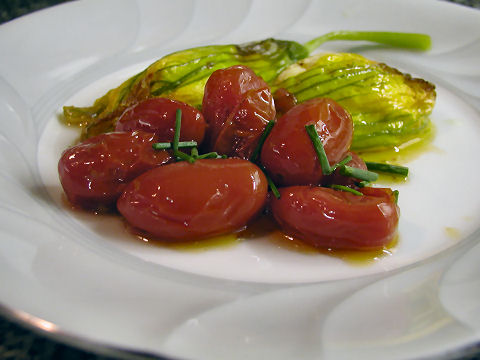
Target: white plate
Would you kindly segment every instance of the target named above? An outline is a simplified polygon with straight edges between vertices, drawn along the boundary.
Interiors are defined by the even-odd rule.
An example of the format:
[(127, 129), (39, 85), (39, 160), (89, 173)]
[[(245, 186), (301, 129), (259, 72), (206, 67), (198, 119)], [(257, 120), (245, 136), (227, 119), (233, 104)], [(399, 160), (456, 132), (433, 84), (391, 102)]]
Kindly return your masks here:
[[(478, 155), (480, 151), (480, 40), (480, 11), (436, 1), (253, 1), (112, 1), (75, 1), (0, 26), (0, 119), (0, 302), (5, 314), (63, 340), (102, 351), (129, 351), (192, 359), (319, 359), (404, 359), (460, 352), (480, 341), (480, 244), (480, 204)], [(74, 140), (76, 132), (59, 124), (57, 117), (64, 104), (87, 105), (106, 90), (163, 55), (176, 50), (204, 44), (244, 42), (272, 37), (304, 42), (327, 31), (348, 29), (407, 31), (431, 34), (434, 48), (426, 54), (346, 42), (326, 44), (323, 49), (355, 51), (436, 83), (439, 98), (432, 118), (438, 131), (432, 149), (409, 163), (412, 175), (409, 183), (399, 186), (401, 215), (399, 244), (388, 253), (362, 266), (338, 257), (293, 251), (263, 238), (251, 239), (228, 247), (211, 247), (201, 251), (174, 250), (139, 242), (126, 232), (120, 219), (70, 211), (63, 201), (55, 167), (62, 150)]]

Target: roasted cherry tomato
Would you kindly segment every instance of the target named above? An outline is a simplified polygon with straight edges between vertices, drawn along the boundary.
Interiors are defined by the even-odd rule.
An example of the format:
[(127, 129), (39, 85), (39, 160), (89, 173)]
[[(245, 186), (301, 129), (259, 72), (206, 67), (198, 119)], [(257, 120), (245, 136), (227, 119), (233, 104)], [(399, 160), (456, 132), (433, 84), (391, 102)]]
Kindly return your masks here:
[(294, 94), (289, 92), (283, 88), (279, 88), (273, 94), (276, 112), (278, 117), (279, 117), (287, 112), (297, 104), (297, 100)]
[(178, 108), (182, 111), (180, 138), (181, 141), (196, 141), (199, 145), (203, 141), (206, 125), (203, 115), (196, 109), (182, 102), (165, 98), (150, 98), (139, 103), (127, 109), (120, 117), (116, 125), (116, 131), (127, 131), (140, 130), (155, 133), (158, 137), (159, 141), (168, 142), (173, 140), (175, 130), (176, 112)]
[(295, 106), (279, 119), (264, 143), (261, 154), (261, 162), (275, 182), (280, 185), (311, 185), (320, 183), (323, 175), (319, 160), (305, 128), (306, 125), (314, 124), (321, 139), (328, 159), (332, 166), (344, 157), (351, 144), (353, 133), (353, 123), (349, 113), (333, 100), (325, 98), (315, 98)]
[(153, 150), (152, 144), (158, 141), (153, 133), (137, 132), (123, 132), (107, 133), (90, 138), (82, 143), (66, 150), (62, 155), (58, 164), (58, 169), (61, 183), (68, 199), (74, 205), (93, 210), (102, 210), (115, 206), (116, 201), (128, 183), (142, 173), (152, 168), (169, 162), (172, 158), (169, 152)]
[(275, 109), (272, 96), (268, 88), (257, 90), (251, 90), (246, 93), (243, 99), (233, 110), (227, 118), (220, 131), (213, 146), (213, 150), (220, 154), (246, 159), (250, 158), (268, 122), (275, 119)]
[(262, 171), (251, 162), (240, 159), (204, 159), (193, 163), (179, 162), (156, 168), (142, 175), (131, 182), (117, 202), (117, 208), (131, 225), (165, 241), (189, 241), (236, 231), (241, 229), (264, 208), (267, 194), (267, 181)]
[(236, 65), (228, 68), (217, 70), (211, 74), (205, 86), (204, 95), (202, 105), (202, 112), (207, 123), (206, 145), (211, 149), (215, 143), (216, 139), (228, 117), (233, 110), (243, 99), (246, 93), (252, 90), (268, 89), (268, 85), (262, 78), (258, 76), (248, 67), (241, 65)]
[(399, 210), (396, 204), (395, 198), (391, 189), (366, 187), (361, 189), (363, 196), (353, 194), (349, 192), (339, 191), (323, 187), (299, 186), (280, 188), (280, 199), (272, 198), (270, 205), (273, 216), (285, 233), (318, 248), (361, 250), (379, 249), (391, 242), (395, 236), (399, 217)]
[[(361, 180), (354, 178), (345, 176), (340, 173), (340, 169), (336, 169), (331, 175), (324, 177), (322, 181), (323, 185), (333, 185), (331, 184), (341, 185), (353, 188), (357, 188), (357, 183), (361, 182)], [(353, 158), (345, 165), (356, 168), (364, 170), (368, 170), (366, 165), (362, 158), (361, 158), (354, 152), (350, 151), (345, 154), (345, 157), (349, 155)]]

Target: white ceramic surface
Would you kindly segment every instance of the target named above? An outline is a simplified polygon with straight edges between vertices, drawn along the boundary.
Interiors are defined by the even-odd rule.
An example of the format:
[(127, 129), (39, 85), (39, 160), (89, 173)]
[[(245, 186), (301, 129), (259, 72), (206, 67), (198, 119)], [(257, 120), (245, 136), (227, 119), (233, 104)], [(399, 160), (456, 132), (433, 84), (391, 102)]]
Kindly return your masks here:
[[(0, 305), (6, 314), (64, 340), (103, 351), (121, 349), (192, 359), (294, 359), (406, 359), (425, 356), (434, 357), (454, 353), (480, 341), (480, 244), (480, 194), (477, 190), (480, 172), (475, 155), (480, 154), (480, 12), (438, 1), (277, 1), (197, 1), (74, 1), (0, 26), (0, 211)], [(60, 124), (57, 118), (64, 104), (87, 105), (105, 91), (168, 52), (204, 44), (246, 42), (272, 36), (302, 42), (329, 31), (346, 29), (426, 32), (433, 37), (433, 49), (424, 54), (359, 43), (339, 42), (325, 44), (322, 49), (357, 52), (435, 82), (439, 98), (432, 117), (438, 131), (432, 148), (408, 164), (412, 173), (409, 183), (396, 186), (400, 191), (401, 218), (399, 243), (389, 252), (362, 266), (338, 257), (303, 253), (282, 247), (266, 238), (250, 239), (229, 246), (190, 251), (163, 248), (138, 241), (128, 234), (118, 217), (101, 217), (69, 210), (63, 201), (55, 167), (61, 152), (75, 139), (77, 132)]]

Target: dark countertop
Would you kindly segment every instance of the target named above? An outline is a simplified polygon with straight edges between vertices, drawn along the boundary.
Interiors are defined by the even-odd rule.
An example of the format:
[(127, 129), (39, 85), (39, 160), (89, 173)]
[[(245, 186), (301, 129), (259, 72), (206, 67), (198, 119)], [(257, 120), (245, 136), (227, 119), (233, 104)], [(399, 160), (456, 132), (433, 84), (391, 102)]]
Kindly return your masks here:
[[(65, 359), (72, 360), (78, 359), (85, 360), (109, 360), (114, 358), (99, 355), (81, 350), (75, 348), (50, 339), (31, 331), (0, 316), (0, 359), (17, 360), (28, 360), (32, 359), (39, 360), (56, 359), (61, 360)], [(0, 24), (8, 21), (20, 16), (51, 6), (70, 1), (72, 0), (45, 0), (41, 1), (31, 0), (0, 0)], [(464, 353), (458, 355), (450, 360), (480, 360), (480, 345), (474, 348), (466, 349)], [(480, 9), (480, 0), (447, 0), (462, 5)]]

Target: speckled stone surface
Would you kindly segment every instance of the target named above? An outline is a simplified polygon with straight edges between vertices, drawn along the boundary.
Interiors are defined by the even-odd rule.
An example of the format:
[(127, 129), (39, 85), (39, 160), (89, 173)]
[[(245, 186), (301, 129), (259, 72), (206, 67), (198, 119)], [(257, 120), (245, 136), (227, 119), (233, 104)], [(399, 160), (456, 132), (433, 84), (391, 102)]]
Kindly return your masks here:
[[(0, 314), (0, 359), (5, 360), (47, 360), (51, 359), (66, 360), (109, 360), (114, 358), (99, 355), (81, 350), (52, 340), (29, 330), (4, 318)], [(63, 3), (72, 0), (46, 0), (42, 1), (28, 0), (0, 0), (0, 24), (41, 9)], [(480, 343), (478, 346), (465, 349), (460, 353), (441, 359), (458, 360), (480, 360)], [(480, 9), (480, 0), (449, 0), (447, 1), (474, 8)]]

